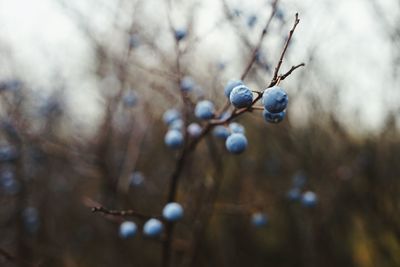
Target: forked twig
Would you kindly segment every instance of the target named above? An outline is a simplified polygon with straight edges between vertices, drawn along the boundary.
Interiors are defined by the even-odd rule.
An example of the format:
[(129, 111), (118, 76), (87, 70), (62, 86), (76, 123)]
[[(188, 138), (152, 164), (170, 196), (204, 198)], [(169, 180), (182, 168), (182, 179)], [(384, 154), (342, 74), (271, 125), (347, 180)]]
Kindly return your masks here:
[(249, 72), (256, 59), (257, 55), (257, 53), (259, 53), (262, 43), (264, 39), (267, 34), (269, 27), (276, 13), (278, 1), (280, 0), (275, 0), (272, 4), (272, 11), (265, 25), (261, 34), (258, 42), (256, 46), (253, 50), (250, 60), (246, 66), (242, 74), (240, 79), (243, 80), (245, 79)]
[(295, 15), (295, 21), (293, 26), (289, 33), (288, 37), (284, 46), (284, 48), (281, 54), (277, 65), (275, 68), (275, 69), (271, 83), (272, 84), (277, 81), (279, 71), (281, 66), (283, 62), (283, 58), (284, 58), (286, 52), (291, 40), (295, 30), (300, 21), (299, 17), (297, 12)]

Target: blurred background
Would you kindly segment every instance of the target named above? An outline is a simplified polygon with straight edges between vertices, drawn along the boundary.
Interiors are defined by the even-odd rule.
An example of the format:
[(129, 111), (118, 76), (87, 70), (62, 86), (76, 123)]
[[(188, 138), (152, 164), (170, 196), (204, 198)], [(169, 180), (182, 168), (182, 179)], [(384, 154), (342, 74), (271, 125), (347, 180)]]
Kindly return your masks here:
[[(161, 266), (161, 241), (144, 238), (140, 231), (144, 222), (142, 218), (129, 217), (139, 226), (139, 233), (131, 240), (120, 239), (119, 224), (127, 218), (92, 213), (90, 208), (99, 203), (110, 209), (124, 210), (128, 209), (159, 216), (165, 204), (171, 176), (180, 152), (168, 149), (163, 140), (168, 128), (161, 119), (167, 109), (183, 107), (179, 85), (182, 76), (189, 77), (192, 83), (191, 100), (211, 99), (218, 109), (225, 105), (224, 87), (229, 80), (241, 78), (273, 9), (271, 0), (234, 1), (129, 0), (0, 0), (0, 266)], [(176, 225), (172, 243), (172, 266), (400, 266), (400, 167), (400, 2), (396, 0), (301, 1), (281, 0), (244, 83), (254, 90), (264, 90), (270, 81), (297, 11), (301, 20), (290, 44), (281, 69), (282, 73), (303, 62), (307, 65), (295, 71), (281, 83), (290, 97), (285, 120), (279, 124), (265, 123), (260, 110), (245, 114), (236, 120), (245, 126), (249, 147), (238, 157), (227, 152), (223, 141), (209, 134), (188, 158), (183, 169), (178, 190), (178, 201), (185, 209), (185, 219)], [(251, 216), (258, 211), (269, 218), (266, 227), (254, 227)], [(300, 196), (309, 190), (317, 194), (316, 203), (306, 206)], [(174, 33), (185, 32), (182, 40), (177, 42)], [(189, 122), (203, 123), (190, 114)]]

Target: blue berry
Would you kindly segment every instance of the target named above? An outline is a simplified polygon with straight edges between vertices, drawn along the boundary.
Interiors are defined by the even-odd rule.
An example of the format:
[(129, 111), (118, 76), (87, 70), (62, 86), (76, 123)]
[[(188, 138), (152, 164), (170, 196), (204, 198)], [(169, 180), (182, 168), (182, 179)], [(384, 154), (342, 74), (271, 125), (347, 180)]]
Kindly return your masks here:
[(278, 20), (283, 21), (284, 21), (284, 17), (285, 17), (283, 10), (279, 8), (277, 8), (275, 15)]
[(144, 175), (140, 172), (136, 171), (132, 173), (130, 177), (130, 186), (134, 187), (142, 185), (144, 181)]
[(170, 109), (166, 111), (163, 116), (163, 120), (165, 124), (170, 125), (174, 120), (181, 119), (181, 115), (179, 111), (175, 109)]
[(195, 83), (191, 77), (190, 76), (187, 76), (183, 77), (180, 83), (180, 87), (182, 91), (189, 92), (187, 91), (192, 91), (195, 85)]
[(120, 225), (119, 232), (120, 237), (125, 239), (134, 237), (137, 231), (137, 227), (135, 223), (131, 221), (125, 221)]
[(239, 154), (243, 152), (247, 147), (247, 140), (245, 136), (243, 134), (239, 133), (233, 133), (226, 139), (226, 143), (225, 144), (228, 151), (233, 154)]
[(38, 230), (40, 222), (39, 217), (38, 211), (36, 208), (32, 207), (28, 207), (23, 210), (22, 215), (24, 226), (27, 231), (32, 234), (36, 232)]
[(13, 195), (19, 192), (20, 186), (19, 182), (15, 179), (15, 177), (14, 172), (13, 172), (10, 170), (2, 170), (0, 174), (0, 185), (2, 189), (6, 194)]
[(217, 63), (217, 66), (218, 70), (222, 71), (223, 70), (226, 68), (226, 63), (225, 63), (221, 61)]
[(182, 146), (184, 142), (184, 138), (181, 132), (177, 130), (169, 130), (166, 134), (164, 139), (165, 143), (169, 148), (174, 149), (178, 149)]
[(201, 126), (197, 123), (191, 123), (190, 125), (189, 123), (187, 130), (190, 136), (194, 137), (198, 137), (202, 133), (202, 129)]
[(195, 111), (195, 115), (197, 118), (205, 120), (210, 119), (214, 117), (215, 109), (214, 104), (210, 101), (206, 100), (202, 100), (196, 104)]
[(251, 220), (253, 225), (258, 228), (262, 227), (267, 225), (268, 221), (268, 217), (267, 215), (263, 213), (258, 212), (253, 214)]
[(283, 111), (286, 109), (288, 102), (288, 97), (285, 91), (281, 88), (277, 86), (276, 86), (269, 88), (264, 91), (262, 99), (262, 102), (266, 110), (272, 113), (278, 113)]
[(7, 162), (16, 160), (18, 156), (18, 152), (17, 151), (13, 146), (7, 145), (0, 145), (0, 162)]
[(245, 130), (244, 126), (236, 122), (233, 122), (229, 124), (229, 128), (232, 134), (233, 133), (238, 133), (245, 134)]
[(135, 33), (131, 35), (129, 39), (129, 44), (130, 48), (137, 48), (140, 44), (140, 38), (138, 34)]
[(252, 16), (248, 17), (247, 23), (248, 27), (253, 28), (255, 25), (257, 21), (257, 16), (255, 15), (250, 15)]
[(213, 135), (218, 138), (224, 140), (226, 140), (231, 133), (230, 132), (228, 128), (224, 126), (220, 125), (217, 125), (213, 130)]
[(240, 80), (229, 80), (224, 89), (224, 92), (225, 96), (229, 98), (232, 91), (236, 86), (243, 85), (243, 82)]
[(256, 52), (255, 59), (258, 64), (264, 65), (266, 62), (267, 61), (265, 55), (262, 51), (259, 50)]
[(311, 191), (306, 191), (308, 192), (303, 193), (302, 198), (301, 200), (303, 205), (306, 207), (314, 207), (317, 203), (317, 197), (315, 193)]
[(169, 126), (169, 130), (177, 130), (182, 131), (184, 125), (183, 120), (179, 119), (175, 119), (177, 120), (172, 121)]
[(39, 112), (41, 116), (58, 115), (62, 114), (63, 110), (63, 105), (60, 100), (60, 99), (54, 96), (52, 96), (45, 99), (43, 99), (43, 101), (39, 110)]
[(233, 10), (232, 15), (236, 16), (237, 17), (241, 16), (242, 12), (240, 9), (236, 8), (234, 9)]
[(295, 187), (302, 188), (305, 184), (307, 180), (307, 177), (303, 171), (297, 171), (292, 177), (292, 185)]
[(265, 109), (263, 112), (263, 116), (266, 122), (273, 123), (278, 123), (282, 121), (284, 119), (286, 112), (284, 111), (276, 113), (272, 113)]
[(15, 127), (13, 121), (10, 119), (5, 119), (0, 122), (0, 128), (9, 136), (14, 139), (19, 139), (19, 135), (16, 128)]
[(14, 92), (19, 90), (23, 85), (21, 81), (16, 79), (9, 79), (11, 80), (0, 81), (0, 92), (3, 91), (9, 91)]
[(2, 185), (4, 190), (6, 194), (13, 195), (17, 194), (20, 190), (20, 185), (18, 181), (14, 179), (9, 179), (11, 180), (6, 180)]
[(132, 90), (126, 91), (122, 99), (123, 105), (128, 108), (131, 107), (135, 106), (137, 102), (137, 94)]
[(163, 224), (157, 219), (151, 218), (153, 219), (150, 219), (144, 224), (143, 229), (144, 235), (151, 237), (155, 237), (159, 236), (162, 233), (163, 229)]
[(291, 188), (287, 193), (287, 198), (291, 201), (299, 201), (301, 197), (301, 192), (299, 188), (295, 187), (293, 188)]
[(163, 216), (167, 221), (174, 222), (179, 220), (182, 219), (183, 215), (183, 210), (182, 206), (178, 203), (172, 202), (173, 203), (169, 203), (164, 207), (163, 212)]
[(179, 29), (175, 30), (175, 36), (176, 40), (180, 41), (186, 37), (187, 33), (185, 29)]
[(236, 86), (232, 91), (230, 95), (230, 101), (234, 107), (239, 108), (250, 107), (253, 101), (253, 95), (251, 91), (248, 87), (244, 85), (239, 85), (241, 86)]

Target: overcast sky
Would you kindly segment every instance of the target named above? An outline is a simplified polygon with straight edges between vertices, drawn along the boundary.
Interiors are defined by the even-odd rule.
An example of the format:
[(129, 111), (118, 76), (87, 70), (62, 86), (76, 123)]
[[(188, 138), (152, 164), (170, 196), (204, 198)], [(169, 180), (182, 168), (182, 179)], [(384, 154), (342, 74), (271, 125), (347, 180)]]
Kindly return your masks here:
[[(309, 0), (287, 0), (282, 2), (286, 14), (293, 14), (298, 10), (301, 15), (301, 25), (296, 33), (296, 55), (293, 60), (302, 61), (311, 44), (318, 43), (316, 54), (322, 69), (341, 87), (340, 94), (343, 105), (338, 112), (349, 122), (355, 110), (360, 110), (363, 124), (370, 128), (380, 127), (386, 107), (397, 107), (400, 99), (398, 83), (393, 77), (391, 65), (392, 47), (368, 0), (325, 0), (321, 1)], [(54, 0), (0, 0), (0, 53), (6, 51), (6, 56), (10, 56), (15, 68), (32, 84), (42, 87), (47, 86), (56, 72), (61, 71), (79, 93), (94, 87), (95, 82), (85, 75), (91, 67), (93, 54), (82, 33)], [(246, 14), (257, 13), (266, 1), (252, 0), (250, 1), (230, 1), (231, 4), (238, 7)], [(394, 23), (399, 10), (395, 0), (382, 0), (378, 1), (384, 9), (385, 19), (390, 23)], [(203, 1), (203, 12), (212, 16), (215, 12), (215, 0)], [(4, 76), (9, 76), (11, 70), (3, 54), (0, 54), (6, 64), (0, 64), (0, 73)], [(213, 21), (205, 18), (199, 30), (206, 29)], [(75, 101), (84, 104), (87, 100), (83, 94), (78, 94)], [(158, 14), (152, 10), (148, 15), (156, 18)], [(101, 23), (101, 17), (93, 15), (93, 19)], [(96, 1), (82, 1), (81, 6), (85, 2), (88, 6)], [(94, 115), (94, 110), (88, 109), (88, 114)], [(229, 59), (229, 50), (224, 56)]]

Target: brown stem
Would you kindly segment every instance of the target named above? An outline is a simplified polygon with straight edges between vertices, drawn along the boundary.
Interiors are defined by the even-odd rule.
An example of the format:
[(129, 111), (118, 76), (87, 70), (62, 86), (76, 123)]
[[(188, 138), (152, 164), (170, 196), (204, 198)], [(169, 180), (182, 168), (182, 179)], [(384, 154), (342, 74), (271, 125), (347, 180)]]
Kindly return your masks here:
[(100, 213), (108, 215), (124, 217), (136, 217), (145, 220), (157, 217), (157, 216), (146, 215), (136, 211), (132, 210), (110, 210), (102, 206), (94, 206), (96, 207), (92, 207), (91, 210), (94, 213)]
[(300, 20), (298, 17), (298, 13), (295, 14), (295, 19), (294, 24), (291, 30), (290, 31), (287, 39), (283, 50), (280, 56), (280, 58), (276, 67), (275, 68), (274, 74), (272, 80), (271, 79), (271, 84), (275, 82), (276, 82), (280, 68), (283, 62), (283, 59), (293, 35), (296, 28), (300, 21)]
[[(170, 15), (171, 5), (171, 1), (167, 1), (168, 8), (168, 12), (167, 16), (170, 30), (172, 35), (175, 39), (176, 59), (176, 69), (178, 74), (177, 85), (180, 91), (183, 104), (183, 115), (184, 143), (184, 148), (181, 152), (179, 156), (174, 170), (169, 180), (170, 184), (167, 199), (167, 203), (175, 201), (176, 197), (177, 190), (178, 184), (178, 179), (182, 171), (186, 161), (188, 149), (187, 151), (188, 142), (187, 144), (188, 136), (186, 129), (188, 122), (190, 104), (190, 100), (186, 92), (180, 89), (180, 85), (182, 77), (181, 67), (180, 60), (181, 54), (180, 45), (180, 41), (175, 38), (175, 32)], [(171, 245), (173, 234), (174, 224), (170, 222), (166, 222), (166, 230), (165, 239), (163, 243), (162, 252), (162, 260), (161, 265), (164, 267), (170, 266), (171, 250)]]
[(214, 176), (216, 180), (214, 186), (210, 190), (205, 201), (205, 205), (203, 206), (203, 210), (202, 221), (199, 221), (194, 227), (193, 241), (191, 249), (191, 253), (190, 266), (194, 266), (199, 265), (198, 257), (202, 243), (203, 238), (206, 231), (215, 208), (215, 203), (218, 197), (223, 179), (223, 163), (219, 154), (217, 148), (215, 144), (211, 138), (207, 138), (208, 143), (208, 149), (211, 160), (214, 164)]
[(246, 66), (241, 76), (241, 80), (244, 80), (248, 74), (251, 68), (255, 61), (257, 54), (259, 51), (261, 47), (262, 43), (264, 39), (267, 34), (269, 27), (275, 14), (277, 9), (277, 5), (279, 0), (275, 0), (272, 4), (272, 11), (261, 34), (258, 42), (256, 46), (253, 50), (250, 60)]
[(292, 72), (298, 68), (306, 66), (305, 65), (305, 63), (302, 63), (291, 67), (290, 70), (285, 73), (286, 74), (280, 75), (280, 79), (281, 81), (285, 79), (290, 75), (291, 75)]

